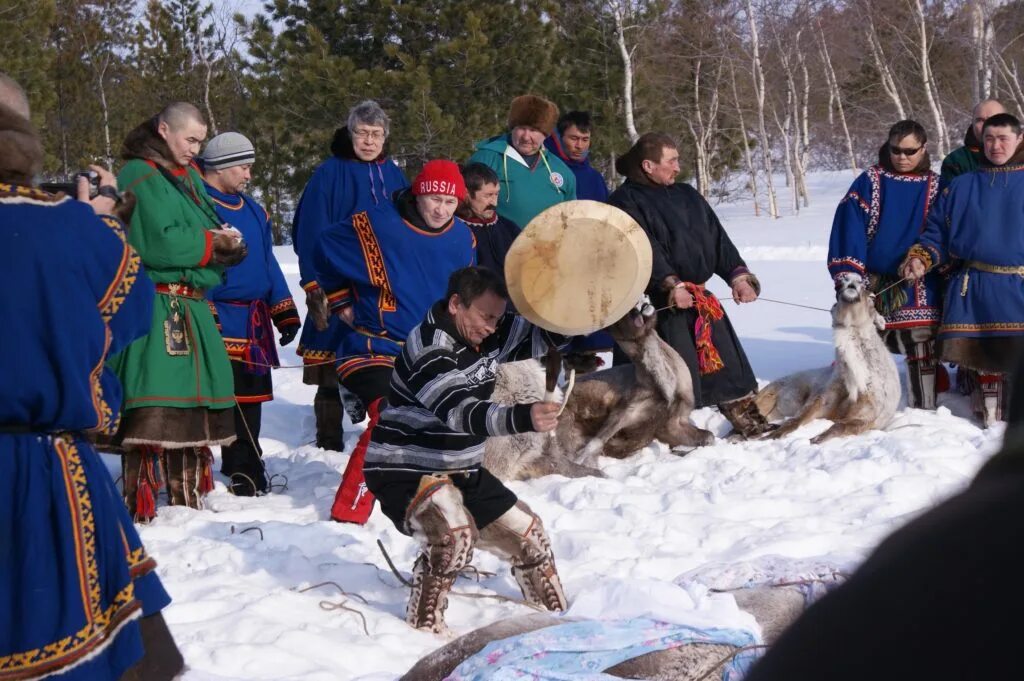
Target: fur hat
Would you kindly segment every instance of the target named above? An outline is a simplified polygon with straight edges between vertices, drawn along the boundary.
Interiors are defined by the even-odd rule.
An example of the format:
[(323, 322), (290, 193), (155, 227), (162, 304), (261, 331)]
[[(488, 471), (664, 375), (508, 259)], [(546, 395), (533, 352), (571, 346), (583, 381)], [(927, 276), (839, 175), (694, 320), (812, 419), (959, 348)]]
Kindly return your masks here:
[(0, 104), (0, 182), (28, 185), (41, 170), (44, 156), (41, 141), (35, 128), (29, 120), (13, 109)]
[(466, 187), (458, 166), (453, 161), (437, 159), (427, 162), (412, 184), (412, 194), (417, 195), (428, 195), (433, 194), (454, 196), (461, 201), (466, 197)]
[(221, 170), (240, 165), (253, 164), (255, 160), (255, 150), (251, 141), (239, 133), (235, 132), (226, 132), (213, 137), (207, 144), (201, 157), (206, 168), (216, 170)]
[(509, 130), (519, 126), (525, 126), (535, 128), (543, 132), (546, 136), (550, 136), (554, 131), (559, 115), (559, 109), (554, 103), (542, 97), (528, 94), (514, 98), (511, 104), (508, 117), (508, 126)]

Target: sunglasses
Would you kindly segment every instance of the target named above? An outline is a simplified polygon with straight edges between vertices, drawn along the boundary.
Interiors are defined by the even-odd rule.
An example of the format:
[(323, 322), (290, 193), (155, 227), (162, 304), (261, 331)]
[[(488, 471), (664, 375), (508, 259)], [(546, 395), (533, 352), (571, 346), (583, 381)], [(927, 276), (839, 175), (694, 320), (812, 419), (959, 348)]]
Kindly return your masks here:
[(889, 144), (889, 151), (892, 156), (902, 156), (909, 157), (918, 153), (924, 146), (920, 146), (916, 148), (906, 149)]

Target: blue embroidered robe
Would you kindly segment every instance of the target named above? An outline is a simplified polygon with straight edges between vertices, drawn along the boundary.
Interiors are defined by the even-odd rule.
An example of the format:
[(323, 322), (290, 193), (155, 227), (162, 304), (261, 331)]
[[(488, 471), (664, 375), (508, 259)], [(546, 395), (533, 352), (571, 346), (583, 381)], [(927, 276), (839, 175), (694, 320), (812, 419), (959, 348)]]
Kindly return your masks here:
[[(937, 198), (939, 177), (931, 171), (924, 174), (898, 174), (873, 165), (856, 179), (836, 210), (829, 245), (828, 268), (833, 278), (844, 272), (854, 272), (873, 279), (873, 287), (876, 291), (884, 289), (899, 280), (898, 270), (909, 247), (915, 243), (924, 229)], [(941, 281), (938, 273), (932, 273), (917, 282), (898, 285), (882, 293), (876, 302), (889, 330), (938, 324), (941, 314)]]
[[(274, 325), (279, 329), (300, 325), (300, 320), (283, 273), (274, 255), (271, 224), (268, 213), (248, 194), (224, 194), (206, 183), (206, 191), (214, 202), (218, 216), (241, 232), (248, 247), (248, 254), (242, 262), (225, 270), (224, 283), (207, 291), (207, 297), (214, 305), (229, 357), (234, 361), (242, 361), (252, 354), (250, 346), (259, 344), (261, 338), (274, 346), (273, 329), (261, 328), (266, 320), (253, 309), (253, 303), (258, 301), (264, 305)], [(272, 399), (269, 371), (265, 371), (265, 394), (239, 396), (236, 383), (236, 397), (246, 402), (267, 401)]]
[(0, 360), (0, 555), (0, 679), (33, 678), (62, 668), (61, 681), (114, 681), (143, 655), (138, 617), (155, 613), (169, 602), (110, 475), (84, 433), (114, 433), (119, 422), (122, 394), (118, 381), (105, 364), (107, 356), (149, 332), (155, 288), (144, 272), (138, 255), (127, 243), (123, 226), (114, 218), (98, 218), (86, 204), (26, 187), (0, 184), (0, 269), (8, 281), (8, 289), (0, 299), (0, 313), (8, 320)]
[(475, 263), (475, 240), (469, 227), (460, 218), (454, 218), (447, 226), (437, 230), (417, 226), (402, 217), (395, 205), (386, 203), (369, 211), (357, 213), (349, 220), (324, 231), (316, 255), (317, 277), (326, 292), (332, 312), (351, 304), (354, 309), (354, 332), (343, 337), (337, 352), (337, 373), (341, 380), (353, 372), (371, 366), (393, 367), (395, 359), (401, 352), (407, 335), (424, 317), (432, 304), (445, 296), (449, 276), (454, 271)]
[(971, 261), (1000, 267), (1017, 268), (1024, 266), (1024, 163), (996, 167), (982, 166), (977, 171), (958, 176), (944, 189), (925, 230), (911, 252), (922, 258), (930, 268), (949, 264), (955, 269), (947, 284), (939, 339), (1013, 336), (1024, 334), (1024, 280), (1019, 273), (986, 272), (969, 265)]
[[(370, 162), (334, 155), (318, 166), (306, 186), (295, 212), (292, 233), (294, 250), (298, 256), (300, 272), (300, 285), (308, 291), (319, 286), (313, 260), (315, 249), (322, 232), (331, 226), (345, 221), (355, 213), (389, 203), (394, 192), (410, 185), (395, 162), (385, 158)], [(348, 327), (332, 315), (327, 330), (319, 331), (308, 315), (302, 330), (297, 352), (308, 364), (332, 359), (342, 338), (348, 331)]]

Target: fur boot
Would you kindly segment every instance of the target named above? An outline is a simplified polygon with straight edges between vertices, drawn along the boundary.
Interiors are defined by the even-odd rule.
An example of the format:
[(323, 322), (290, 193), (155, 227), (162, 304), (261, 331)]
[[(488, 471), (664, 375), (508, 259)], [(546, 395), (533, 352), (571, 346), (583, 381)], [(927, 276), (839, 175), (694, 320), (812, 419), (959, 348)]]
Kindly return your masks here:
[(725, 402), (718, 405), (720, 412), (732, 425), (736, 433), (747, 439), (772, 431), (774, 426), (770, 424), (758, 408), (754, 392), (743, 397)]
[(446, 478), (440, 479), (425, 475), (407, 513), (407, 524), (413, 535), (423, 546), (423, 551), (415, 563), (413, 573), (413, 587), (407, 607), (406, 620), (414, 628), (444, 634), (447, 630), (444, 620), (448, 594), (459, 572), (471, 562), (473, 547), (478, 535), (475, 523), (463, 504), (461, 492)]
[(314, 399), (314, 412), (316, 423), (316, 446), (325, 449), (337, 451), (343, 451), (342, 403), (338, 387), (319, 387)]
[(135, 522), (147, 523), (157, 516), (157, 499), (159, 484), (157, 472), (160, 468), (160, 448), (149, 446), (129, 447), (122, 456), (123, 499), (130, 515)]
[(199, 510), (203, 508), (203, 500), (212, 487), (212, 473), (211, 468), (212, 456), (208, 448), (189, 447), (164, 450), (164, 471), (167, 488), (169, 505), (180, 505)]
[(567, 601), (558, 575), (550, 542), (539, 517), (534, 514), (524, 502), (518, 501), (515, 506), (480, 532), (480, 547), (511, 561), (513, 575), (521, 589), (524, 597), (530, 603), (541, 606), (551, 611), (564, 611), (567, 607)]
[(975, 413), (982, 421), (986, 428), (1004, 419), (1006, 388), (1006, 378), (1004, 374), (981, 372), (976, 372), (975, 376), (976, 382), (971, 397), (972, 407)]

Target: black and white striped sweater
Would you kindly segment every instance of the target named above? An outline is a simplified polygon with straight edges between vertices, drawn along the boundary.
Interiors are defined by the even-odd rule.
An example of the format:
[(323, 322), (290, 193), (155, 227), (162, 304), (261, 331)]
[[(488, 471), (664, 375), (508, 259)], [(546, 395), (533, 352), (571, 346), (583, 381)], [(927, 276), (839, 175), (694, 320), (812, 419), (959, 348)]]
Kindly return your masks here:
[(440, 301), (431, 308), (423, 322), (411, 331), (392, 374), (388, 403), (373, 431), (366, 455), (364, 470), (378, 470), (400, 468), (430, 471), (452, 471), (478, 468), (483, 458), (485, 440), (489, 436), (533, 431), (529, 404), (500, 405), (490, 401), (494, 389), (498, 363), (540, 357), (548, 351), (548, 338), (562, 346), (567, 338), (544, 331), (512, 312), (507, 312), (499, 322), (497, 330), (477, 348), (470, 346), (459, 334), (447, 310), (447, 301)]

